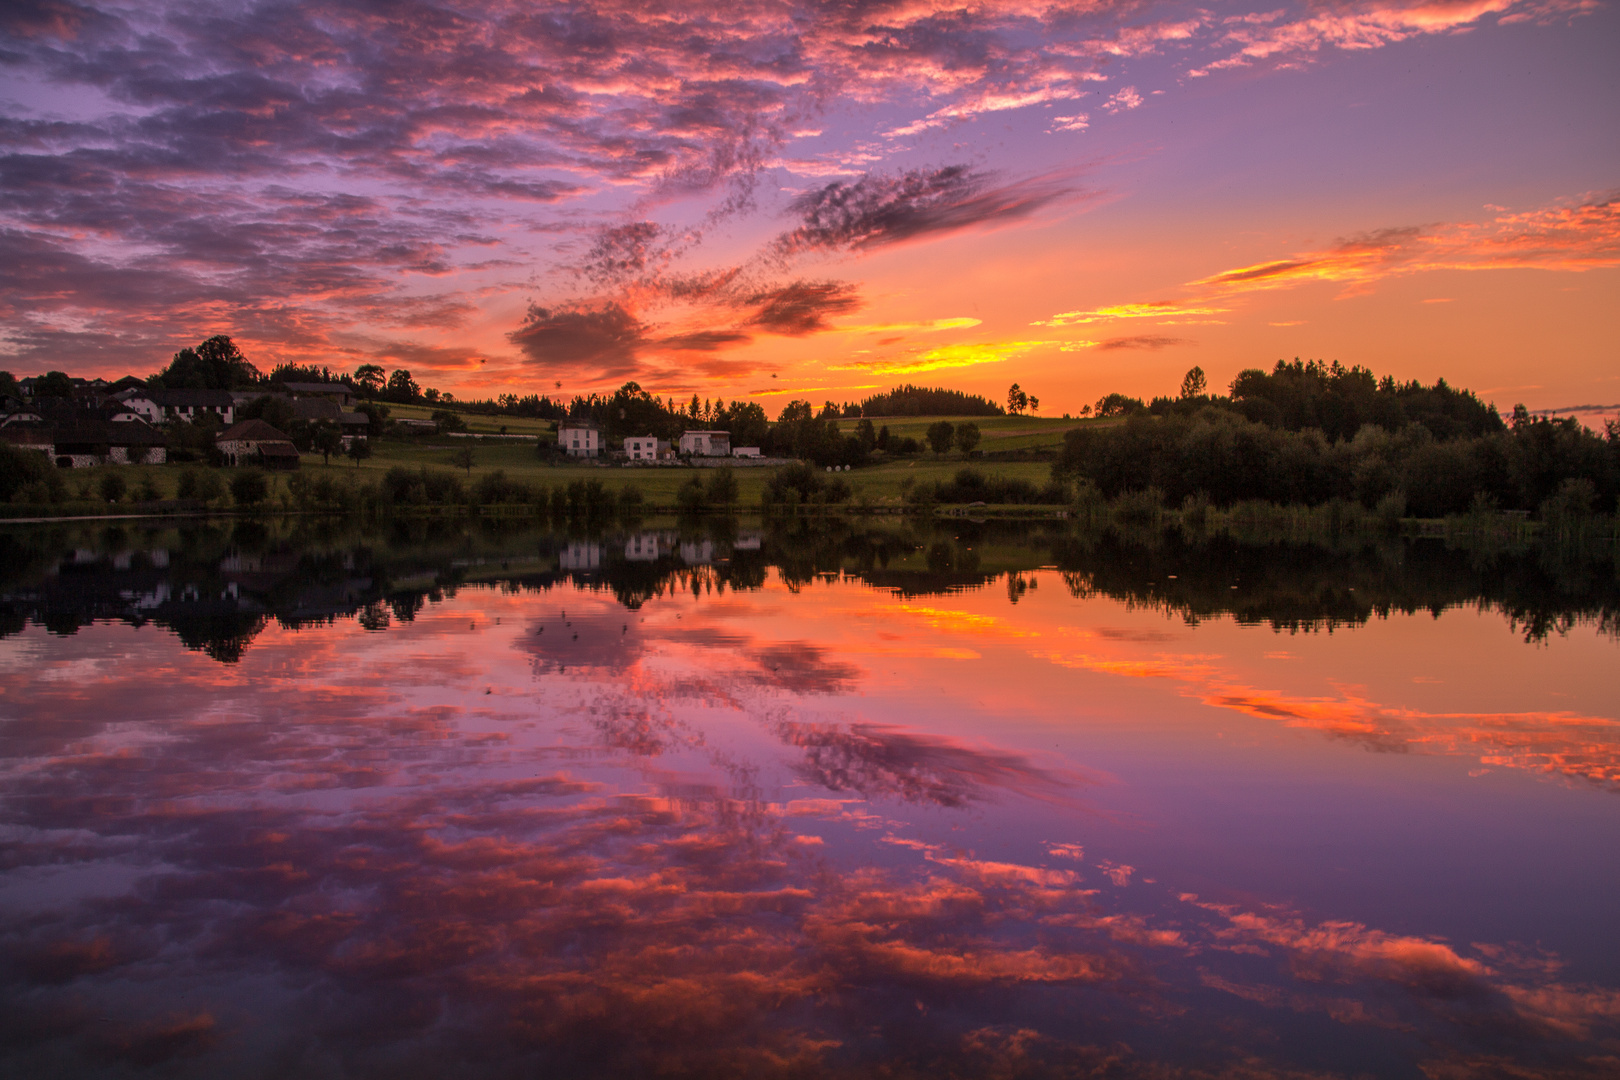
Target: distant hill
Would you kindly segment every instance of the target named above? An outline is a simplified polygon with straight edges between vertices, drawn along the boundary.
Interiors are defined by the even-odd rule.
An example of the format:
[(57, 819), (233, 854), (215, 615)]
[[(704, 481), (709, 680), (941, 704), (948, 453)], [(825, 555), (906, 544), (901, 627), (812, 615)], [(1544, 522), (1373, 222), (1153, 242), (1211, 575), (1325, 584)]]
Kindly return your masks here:
[(860, 409), (862, 417), (930, 416), (934, 415), (965, 416), (1005, 416), (1005, 409), (984, 397), (944, 388), (924, 388), (907, 384), (887, 392), (874, 395), (861, 402)]

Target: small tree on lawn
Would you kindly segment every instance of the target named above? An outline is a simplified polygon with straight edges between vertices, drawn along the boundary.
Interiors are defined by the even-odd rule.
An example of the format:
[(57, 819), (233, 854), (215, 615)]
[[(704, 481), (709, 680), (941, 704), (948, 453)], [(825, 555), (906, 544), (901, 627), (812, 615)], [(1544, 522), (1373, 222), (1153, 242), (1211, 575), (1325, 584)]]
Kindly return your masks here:
[(323, 454), (323, 464), (329, 464), (332, 455), (343, 451), (343, 439), (341, 430), (329, 422), (319, 422), (313, 434), (312, 445), (315, 450)]
[(452, 465), (464, 468), (468, 474), (475, 463), (475, 455), (471, 446), (465, 446), (457, 449), (452, 453), (450, 461)]
[(927, 429), (926, 436), (929, 446), (936, 455), (941, 455), (950, 449), (956, 431), (950, 422), (941, 420), (935, 423)]
[(357, 469), (361, 461), (372, 456), (372, 450), (367, 440), (357, 438), (350, 442), (347, 452), (348, 456), (353, 460)]
[(955, 446), (965, 455), (970, 454), (979, 444), (981, 436), (980, 430), (975, 423), (967, 422), (956, 427), (955, 434)]
[(720, 468), (711, 473), (706, 494), (707, 501), (711, 505), (731, 508), (739, 499), (739, 486), (731, 468)]

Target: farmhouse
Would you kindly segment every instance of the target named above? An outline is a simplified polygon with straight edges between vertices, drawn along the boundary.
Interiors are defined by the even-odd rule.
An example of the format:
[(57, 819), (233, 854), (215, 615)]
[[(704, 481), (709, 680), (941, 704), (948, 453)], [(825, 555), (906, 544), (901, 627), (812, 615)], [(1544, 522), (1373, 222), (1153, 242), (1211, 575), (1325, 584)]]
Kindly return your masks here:
[(730, 433), (723, 431), (688, 431), (681, 435), (679, 441), (679, 451), (683, 454), (699, 456), (730, 456)]
[(47, 453), (58, 466), (64, 468), (88, 467), (101, 464), (164, 463), (167, 455), (164, 435), (142, 420), (113, 421), (97, 417), (86, 417), (52, 423), (21, 421), (0, 426), (0, 437), (22, 448), (36, 449)]
[(599, 455), (602, 447), (601, 434), (596, 424), (588, 420), (567, 420), (559, 422), (558, 435), (558, 447), (569, 456), (594, 458)]
[(298, 451), (288, 436), (263, 420), (251, 419), (237, 424), (216, 436), (215, 446), (230, 465), (258, 464), (271, 469), (297, 469), (299, 465)]
[(126, 408), (136, 413), (149, 423), (155, 424), (175, 421), (196, 421), (210, 414), (225, 426), (234, 422), (236, 399), (230, 391), (195, 389), (129, 389), (114, 395)]
[(659, 448), (659, 440), (654, 435), (628, 437), (624, 439), (624, 452), (631, 461), (653, 461), (657, 460)]
[(287, 382), (279, 385), (296, 399), (319, 398), (332, 401), (339, 406), (345, 408), (352, 402), (354, 391), (347, 385), (342, 383)]

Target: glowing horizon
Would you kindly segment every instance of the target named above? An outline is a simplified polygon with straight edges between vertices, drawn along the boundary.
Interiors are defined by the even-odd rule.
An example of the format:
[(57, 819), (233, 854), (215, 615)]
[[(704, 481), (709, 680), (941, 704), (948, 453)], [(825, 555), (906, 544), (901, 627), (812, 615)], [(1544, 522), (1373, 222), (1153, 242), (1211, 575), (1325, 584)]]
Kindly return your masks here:
[(1042, 4), (719, 5), (423, 3), (390, 9), (249, 2), (200, 14), (177, 4), (39, 2), (0, 13), (0, 100), (7, 146), (0, 160), (0, 368), (116, 377), (158, 371), (177, 348), (229, 333), (262, 370), (289, 360), (346, 370), (376, 362), (458, 395), (600, 393), (632, 379), (659, 395), (854, 400), (905, 381), (940, 384), (1001, 400), (1012, 381), (1039, 395), (1047, 415), (1074, 411), (1108, 392), (1170, 394), (1195, 364), (1219, 390), (1240, 370), (1299, 356), (1469, 387), (1504, 410), (1521, 401), (1537, 411), (1620, 400), (1613, 355), (1620, 310), (1620, 148), (1613, 136), (1620, 77), (1603, 43), (1620, 38), (1615, 6), (1590, 0), (1373, 1), (1335, 7)]

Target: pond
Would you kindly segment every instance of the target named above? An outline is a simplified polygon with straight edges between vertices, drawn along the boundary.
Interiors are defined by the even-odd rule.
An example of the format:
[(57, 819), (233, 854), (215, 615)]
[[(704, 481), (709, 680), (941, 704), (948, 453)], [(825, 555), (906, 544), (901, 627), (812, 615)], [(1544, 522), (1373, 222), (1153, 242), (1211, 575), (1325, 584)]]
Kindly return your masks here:
[(339, 1076), (1614, 1076), (1620, 1030), (1620, 594), (1612, 551), (1480, 551), (1426, 541), (1266, 543), (1078, 530), (1067, 523), (676, 522), (597, 534), (459, 522), (363, 525), (300, 520), (15, 527), (0, 532), (0, 1064), (6, 1075)]

